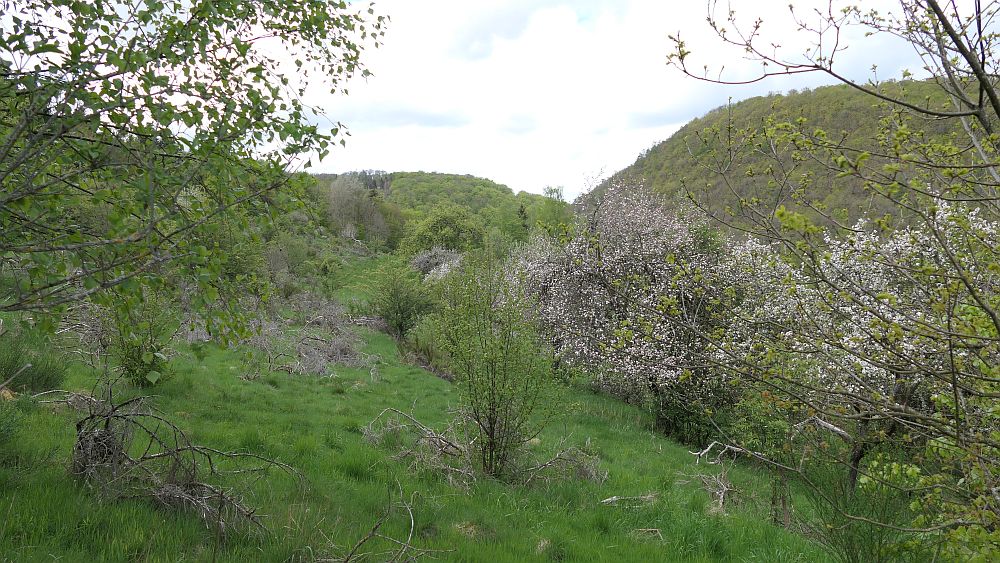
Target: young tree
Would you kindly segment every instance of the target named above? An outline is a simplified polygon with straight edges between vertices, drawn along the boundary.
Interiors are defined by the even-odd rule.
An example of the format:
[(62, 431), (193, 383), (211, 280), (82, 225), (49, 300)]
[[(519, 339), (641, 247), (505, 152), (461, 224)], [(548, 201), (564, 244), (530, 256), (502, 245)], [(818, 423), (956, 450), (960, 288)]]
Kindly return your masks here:
[(457, 270), (441, 281), (442, 305), (436, 321), (449, 367), (461, 391), (462, 405), (481, 469), (489, 476), (500, 477), (510, 474), (518, 451), (541, 431), (548, 415), (552, 413), (549, 389), (552, 383), (552, 358), (539, 338), (532, 314), (533, 304), (523, 291), (524, 283), (513, 283), (519, 275), (503, 258), (492, 254), (492, 248), (467, 255)]
[[(878, 137), (851, 144), (801, 121), (769, 121), (760, 126), (703, 132), (696, 152), (707, 170), (725, 182), (741, 205), (720, 218), (775, 244), (786, 267), (778, 280), (789, 300), (783, 313), (764, 306), (745, 315), (776, 326), (758, 345), (744, 351), (706, 334), (705, 347), (725, 353), (718, 369), (759, 381), (809, 415), (800, 427), (817, 429), (816, 448), (801, 454), (842, 464), (850, 493), (864, 486), (907, 497), (909, 513), (871, 517), (842, 508), (833, 497), (824, 500), (849, 521), (890, 526), (920, 542), (937, 543), (943, 558), (988, 560), (1000, 550), (1000, 446), (998, 442), (1000, 373), (1000, 206), (996, 126), (1000, 117), (994, 20), (1000, 7), (995, 1), (966, 6), (932, 0), (902, 0), (895, 12), (863, 11), (857, 7), (821, 12), (819, 27), (798, 19), (800, 27), (821, 39), (801, 60), (783, 59), (781, 51), (760, 43), (760, 20), (743, 29), (735, 12), (708, 20), (723, 42), (734, 44), (763, 66), (758, 79), (781, 73), (823, 72), (867, 93), (884, 105)], [(949, 102), (944, 106), (888, 94), (877, 82), (855, 83), (844, 77), (834, 63), (846, 45), (832, 40), (852, 25), (908, 40)], [(840, 181), (858, 182), (892, 214), (849, 226), (828, 215), (824, 226), (776, 201), (765, 202), (739, 187), (735, 177), (752, 177), (775, 193), (789, 194), (816, 214), (826, 214), (813, 191), (816, 177), (799, 166), (806, 160), (821, 163)], [(953, 120), (961, 135), (933, 136), (923, 131), (921, 119)], [(692, 54), (677, 36), (671, 62), (691, 75)]]
[(364, 45), (379, 45), (385, 18), (346, 3), (270, 0), (198, 2), (171, 0), (163, 2), (14, 0), (3, 5), (0, 54), (0, 311), (51, 311), (117, 286), (137, 294), (139, 285), (159, 276), (167, 265), (179, 265), (206, 290), (224, 259), (198, 240), (210, 240), (218, 217), (234, 206), (260, 200), (289, 181), (289, 169), (312, 153), (325, 154), (342, 130), (339, 124), (328, 134), (312, 123), (315, 112), (302, 101), (307, 83), (323, 83), (333, 91), (343, 91), (344, 81), (356, 73), (368, 74), (359, 61)]

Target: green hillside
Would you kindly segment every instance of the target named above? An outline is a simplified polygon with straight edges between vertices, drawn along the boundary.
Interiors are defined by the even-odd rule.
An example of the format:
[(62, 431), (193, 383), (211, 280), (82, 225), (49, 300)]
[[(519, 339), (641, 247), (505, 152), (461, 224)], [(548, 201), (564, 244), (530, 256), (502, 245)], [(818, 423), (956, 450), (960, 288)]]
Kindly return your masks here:
[[(829, 139), (860, 151), (876, 149), (873, 140), (886, 141), (886, 135), (880, 135), (880, 122), (890, 114), (886, 104), (845, 84), (752, 98), (717, 108), (689, 122), (673, 135), (642, 153), (633, 164), (611, 176), (594, 190), (589, 197), (602, 193), (612, 183), (623, 180), (646, 183), (655, 190), (681, 200), (692, 193), (699, 203), (718, 213), (738, 203), (737, 193), (742, 197), (775, 197), (775, 203), (802, 206), (806, 204), (818, 205), (840, 216), (855, 218), (864, 213), (883, 213), (879, 200), (873, 200), (854, 177), (838, 178), (831, 161), (805, 159), (797, 162), (783, 154), (780, 164), (793, 180), (809, 175), (811, 184), (799, 194), (775, 194), (767, 167), (775, 168), (779, 161), (767, 155), (768, 148), (738, 141), (776, 122), (798, 122), (798, 129), (810, 136), (823, 130)], [(930, 82), (905, 81), (885, 83), (879, 87), (883, 93), (921, 106), (949, 108), (939, 88)], [(919, 120), (909, 126), (926, 131), (931, 137), (950, 134), (954, 121)], [(711, 148), (722, 149), (730, 137), (738, 147), (734, 159), (723, 153), (712, 154)], [(725, 165), (730, 167), (729, 176), (736, 179), (730, 188), (714, 170)]]
[(453, 219), (473, 224), (485, 233), (494, 232), (512, 240), (525, 241), (532, 230), (570, 222), (571, 214), (558, 189), (549, 188), (544, 196), (521, 191), (515, 194), (511, 188), (488, 179), (467, 175), (420, 172), (397, 172), (361, 171), (336, 175), (326, 174), (314, 176), (316, 183), (313, 193), (317, 202), (324, 202), (328, 224), (335, 232), (346, 233), (348, 237), (375, 243), (376, 248), (396, 249), (404, 231), (433, 215), (450, 214)]

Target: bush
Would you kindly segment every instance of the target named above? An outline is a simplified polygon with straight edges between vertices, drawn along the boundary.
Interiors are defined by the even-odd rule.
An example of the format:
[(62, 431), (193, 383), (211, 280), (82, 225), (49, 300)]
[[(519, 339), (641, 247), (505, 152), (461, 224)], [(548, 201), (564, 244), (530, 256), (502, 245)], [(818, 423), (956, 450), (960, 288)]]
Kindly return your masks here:
[(152, 291), (145, 291), (141, 297), (117, 295), (113, 300), (104, 320), (111, 335), (110, 354), (123, 376), (134, 384), (141, 386), (155, 385), (166, 375), (168, 344), (179, 326), (169, 309), (166, 299)]
[(10, 332), (0, 335), (0, 384), (17, 374), (7, 387), (15, 391), (27, 391), (35, 393), (60, 387), (66, 376), (66, 359), (59, 355), (48, 352), (50, 344), (45, 338), (24, 332), (16, 334)]
[(411, 330), (406, 336), (406, 346), (409, 351), (416, 356), (423, 367), (449, 381), (454, 378), (448, 373), (447, 362), (447, 356), (440, 340), (439, 318), (436, 314), (423, 317)]
[(481, 471), (492, 478), (512, 474), (517, 455), (528, 441), (540, 432), (553, 409), (548, 396), (552, 386), (553, 357), (538, 335), (532, 315), (535, 308), (521, 290), (523, 284), (511, 284), (502, 260), (486, 251), (463, 261), (462, 267), (442, 281), (442, 304), (439, 324), (442, 347), (449, 359), (448, 366), (460, 388), (464, 418)]
[(420, 317), (432, 310), (433, 302), (428, 292), (421, 281), (418, 273), (404, 264), (393, 262), (381, 268), (376, 275), (377, 279), (369, 306), (371, 313), (381, 318), (387, 325), (391, 334), (395, 337), (401, 339), (416, 325)]
[[(893, 479), (886, 475), (879, 475), (879, 480), (864, 478), (856, 487), (852, 487), (844, 472), (842, 463), (815, 461), (805, 470), (812, 486), (805, 489), (814, 516), (806, 524), (814, 537), (829, 550), (836, 560), (846, 563), (861, 563), (871, 561), (934, 561), (935, 546), (922, 545), (919, 541), (910, 541), (894, 527), (908, 527), (915, 515), (910, 507), (911, 497), (892, 483)], [(865, 472), (878, 473), (876, 467), (868, 466)]]

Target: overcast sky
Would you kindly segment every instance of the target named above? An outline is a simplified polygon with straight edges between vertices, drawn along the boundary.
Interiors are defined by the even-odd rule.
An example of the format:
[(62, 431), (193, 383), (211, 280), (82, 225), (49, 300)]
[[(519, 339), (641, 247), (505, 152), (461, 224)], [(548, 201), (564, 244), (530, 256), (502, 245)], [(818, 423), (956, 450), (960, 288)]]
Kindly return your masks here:
[[(667, 138), (686, 122), (729, 100), (831, 82), (820, 75), (770, 80), (747, 87), (723, 87), (694, 80), (667, 66), (668, 35), (679, 31), (691, 47), (698, 69), (704, 62), (744, 77), (752, 70), (734, 52), (723, 49), (705, 22), (706, 0), (673, 1), (661, 0), (379, 0), (375, 10), (391, 17), (383, 47), (363, 54), (373, 77), (352, 82), (349, 97), (312, 96), (311, 102), (350, 128), (346, 148), (337, 148), (311, 171), (338, 172), (363, 169), (460, 173), (486, 177), (520, 191), (541, 192), (545, 186), (563, 186), (571, 197), (634, 161), (642, 151)], [(840, 61), (841, 69), (858, 78), (867, 77), (874, 62), (881, 78), (898, 78), (903, 67), (916, 71), (919, 66), (908, 46), (879, 36), (850, 49)], [(809, 38), (792, 32), (786, 1), (732, 0), (732, 5), (744, 23), (763, 16), (767, 40), (780, 42), (790, 54), (800, 52)], [(807, 13), (810, 2), (796, 2), (800, 13)]]

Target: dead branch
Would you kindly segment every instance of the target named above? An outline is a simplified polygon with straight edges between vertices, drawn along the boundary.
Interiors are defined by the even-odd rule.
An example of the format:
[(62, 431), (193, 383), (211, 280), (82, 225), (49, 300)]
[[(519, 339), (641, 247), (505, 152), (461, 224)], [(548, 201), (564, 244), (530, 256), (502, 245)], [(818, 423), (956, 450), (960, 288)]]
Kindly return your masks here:
[(849, 433), (833, 424), (821, 419), (816, 416), (812, 416), (796, 424), (792, 428), (791, 438), (797, 436), (803, 428), (809, 425), (825, 429), (835, 434), (848, 443), (854, 443), (854, 438)]
[(600, 501), (600, 504), (608, 506), (614, 506), (623, 503), (629, 504), (634, 506), (644, 504), (649, 504), (655, 502), (658, 498), (658, 493), (654, 492), (650, 492), (645, 495), (635, 496), (613, 496)]
[[(386, 508), (366, 534), (356, 541), (345, 556), (334, 559), (321, 559), (321, 561), (336, 561), (347, 563), (371, 558), (381, 561), (393, 562), (404, 561), (414, 561), (423, 557), (438, 554), (454, 552), (454, 550), (421, 549), (414, 546), (413, 541), (416, 529), (416, 521), (412, 505), (412, 497), (408, 502), (404, 497), (401, 485), (397, 482), (399, 500), (394, 502), (391, 499)], [(408, 531), (405, 539), (397, 539), (382, 533), (381, 529), (398, 509), (403, 509), (408, 520)], [(379, 551), (363, 551), (365, 547), (379, 540), (390, 547)]]
[(97, 410), (106, 408), (106, 403), (102, 400), (91, 395), (63, 390), (49, 390), (32, 395), (32, 399), (39, 399), (45, 397), (56, 396), (57, 398), (37, 401), (41, 404), (62, 404), (74, 410), (92, 412)]
[[(72, 474), (107, 498), (142, 498), (152, 500), (164, 507), (194, 511), (208, 526), (214, 526), (220, 536), (236, 526), (265, 529), (255, 509), (246, 499), (253, 485), (273, 468), (302, 477), (286, 464), (251, 453), (227, 452), (193, 444), (179, 427), (151, 408), (146, 397), (138, 397), (117, 403), (112, 399), (101, 401), (91, 397), (82, 401), (87, 407), (87, 414), (77, 422), (72, 461)], [(61, 401), (71, 406), (83, 395), (64, 392), (65, 396)]]
[(547, 479), (554, 476), (564, 478), (571, 475), (578, 479), (602, 483), (608, 478), (608, 470), (600, 470), (598, 457), (587, 453), (575, 447), (571, 447), (558, 451), (555, 456), (547, 461), (535, 465), (523, 470), (522, 474), (526, 476), (523, 481), (523, 485), (529, 485), (536, 479)]
[(693, 476), (685, 475), (689, 479), (683, 480), (679, 480), (678, 483), (685, 484), (697, 479), (701, 484), (705, 491), (708, 492), (712, 499), (712, 503), (709, 511), (712, 513), (721, 514), (725, 513), (726, 505), (736, 503), (738, 490), (732, 483), (728, 476), (728, 470), (729, 466), (725, 464), (720, 464), (721, 471), (716, 474), (701, 474)]
[(639, 528), (633, 531), (638, 535), (645, 535), (654, 536), (663, 542), (664, 539), (661, 530), (658, 528)]
[(713, 464), (718, 464), (722, 462), (722, 458), (726, 453), (731, 452), (735, 454), (746, 454), (760, 459), (764, 459), (764, 455), (741, 447), (730, 444), (725, 444), (717, 441), (713, 441), (704, 449), (700, 451), (689, 451), (689, 453), (696, 456), (696, 465), (705, 457), (717, 446), (722, 446), (722, 448), (718, 453), (713, 460), (710, 460), (706, 463)]
[(0, 384), (0, 389), (3, 389), (22, 373), (32, 367), (32, 364), (28, 363), (23, 366), (19, 369), (11, 376), (6, 380)]

